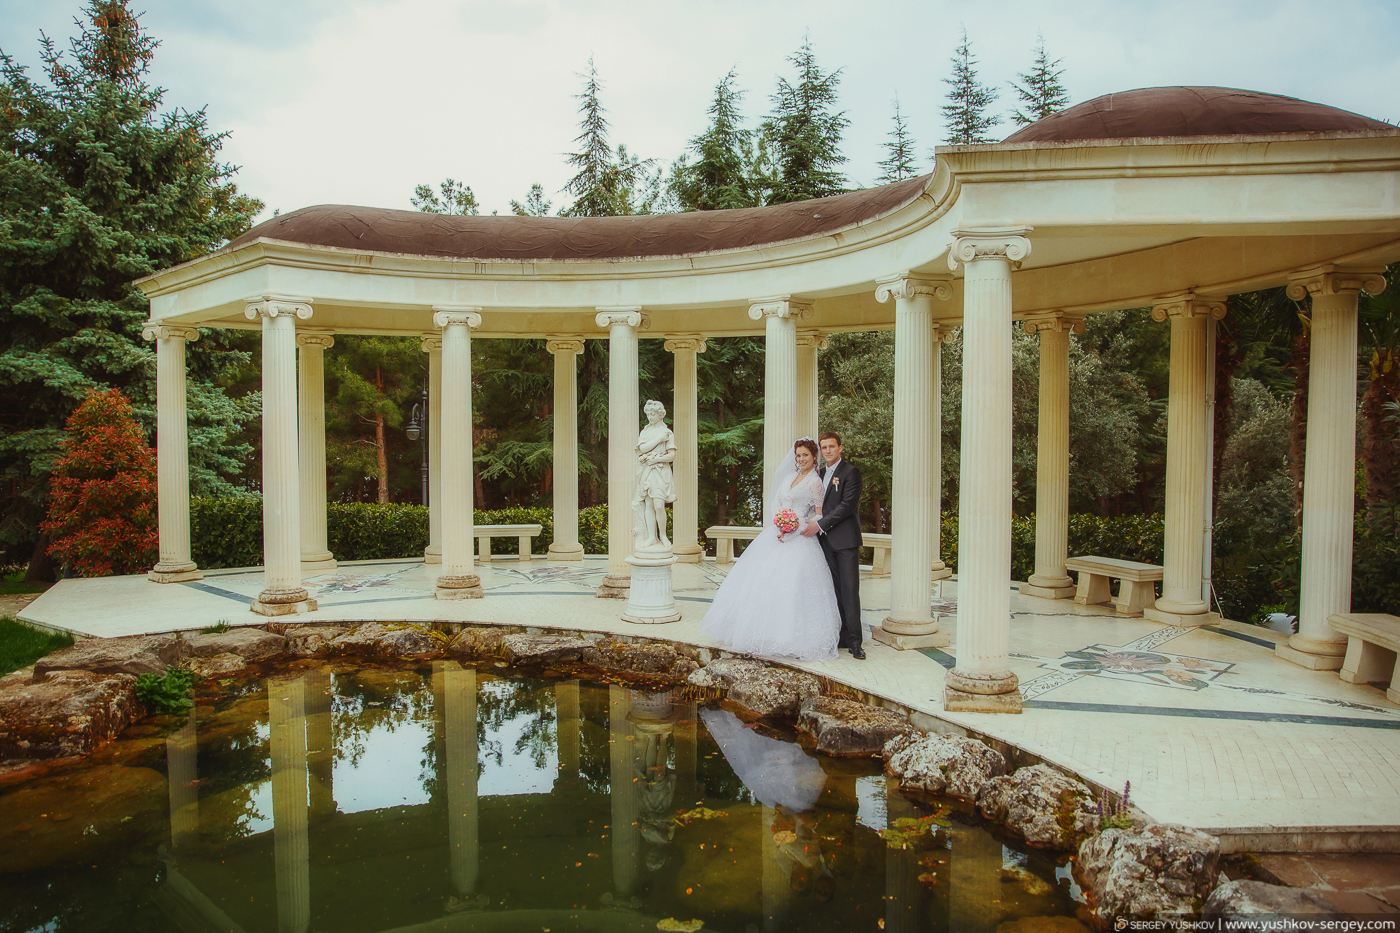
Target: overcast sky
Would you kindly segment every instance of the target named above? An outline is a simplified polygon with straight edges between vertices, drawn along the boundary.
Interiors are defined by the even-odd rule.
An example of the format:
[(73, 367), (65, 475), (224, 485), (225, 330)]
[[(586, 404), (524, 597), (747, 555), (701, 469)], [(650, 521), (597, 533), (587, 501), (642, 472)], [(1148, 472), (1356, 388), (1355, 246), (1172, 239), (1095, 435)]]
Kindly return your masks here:
[[(1038, 33), (1062, 66), (1073, 103), (1133, 87), (1219, 84), (1310, 99), (1393, 122), (1400, 121), (1400, 3), (1393, 0), (1173, 0), (1088, 0), (996, 3), (744, 0), (286, 0), (133, 0), (145, 29), (162, 43), (152, 67), (152, 80), (167, 89), (166, 107), (207, 108), (211, 127), (231, 133), (223, 151), (244, 191), (283, 211), (325, 202), (409, 208), (414, 185), (452, 177), (472, 186), (486, 214), (542, 183), (558, 210), (569, 198), (557, 192), (570, 177), (563, 159), (577, 133), (577, 95), (590, 55), (599, 71), (615, 144), (668, 164), (702, 128), (714, 85), (730, 67), (737, 67), (751, 125), (768, 112), (776, 75), (792, 73), (786, 59), (808, 34), (824, 69), (842, 69), (841, 105), (851, 120), (844, 148), (853, 185), (873, 184), (897, 94), (927, 168), (929, 151), (945, 134), (941, 115), (953, 51), (966, 27), (981, 80), (1001, 90), (998, 113), (1012, 109), (1011, 81), (1029, 68)], [(0, 48), (25, 64), (35, 65), (40, 31), (66, 44), (81, 0), (0, 0)]]

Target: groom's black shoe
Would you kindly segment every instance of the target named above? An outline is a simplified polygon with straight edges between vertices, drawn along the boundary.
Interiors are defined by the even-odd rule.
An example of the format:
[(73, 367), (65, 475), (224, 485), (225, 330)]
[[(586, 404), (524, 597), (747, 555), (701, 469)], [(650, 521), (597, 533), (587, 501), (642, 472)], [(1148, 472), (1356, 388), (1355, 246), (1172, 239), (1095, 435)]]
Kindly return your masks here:
[(856, 659), (863, 660), (866, 658), (866, 654), (861, 646), (854, 646), (849, 649), (851, 656)]

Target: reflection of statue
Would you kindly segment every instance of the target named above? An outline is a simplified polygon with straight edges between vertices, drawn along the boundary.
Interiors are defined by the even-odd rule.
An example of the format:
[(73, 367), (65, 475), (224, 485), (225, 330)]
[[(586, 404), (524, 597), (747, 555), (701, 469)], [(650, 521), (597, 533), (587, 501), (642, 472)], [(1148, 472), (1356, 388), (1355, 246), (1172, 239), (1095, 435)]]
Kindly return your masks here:
[(665, 412), (664, 404), (650, 399), (643, 408), (649, 423), (641, 430), (636, 448), (639, 462), (635, 495), (632, 503), (635, 515), (634, 538), (638, 550), (657, 547), (668, 550), (672, 546), (666, 534), (666, 505), (677, 500), (671, 464), (675, 457), (677, 449), (672, 431), (662, 422)]

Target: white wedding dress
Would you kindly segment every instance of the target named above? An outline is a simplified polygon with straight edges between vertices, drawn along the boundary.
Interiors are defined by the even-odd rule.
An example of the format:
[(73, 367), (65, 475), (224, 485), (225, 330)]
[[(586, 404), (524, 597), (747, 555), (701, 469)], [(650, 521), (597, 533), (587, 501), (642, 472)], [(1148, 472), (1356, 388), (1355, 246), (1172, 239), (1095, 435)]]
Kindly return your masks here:
[(780, 509), (791, 509), (805, 522), (814, 516), (823, 486), (814, 469), (798, 481), (791, 453), (781, 468), (765, 513), (765, 528), (748, 546), (729, 572), (701, 624), (702, 631), (735, 652), (767, 657), (803, 660), (829, 660), (837, 658), (840, 617), (831, 575), (817, 536), (802, 536), (799, 531), (785, 535), (781, 542), (770, 518)]

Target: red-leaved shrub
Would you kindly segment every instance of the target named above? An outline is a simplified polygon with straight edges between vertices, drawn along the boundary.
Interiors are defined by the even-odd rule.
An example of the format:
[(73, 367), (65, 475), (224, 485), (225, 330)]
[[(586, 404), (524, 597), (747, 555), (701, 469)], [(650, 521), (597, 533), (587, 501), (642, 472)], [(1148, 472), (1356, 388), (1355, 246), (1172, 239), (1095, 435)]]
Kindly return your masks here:
[(68, 419), (64, 453), (55, 466), (48, 520), (40, 527), (51, 536), (50, 555), (87, 577), (144, 572), (156, 562), (158, 543), (156, 465), (154, 451), (146, 445), (143, 432), (135, 420), (130, 403), (117, 389), (90, 393)]

